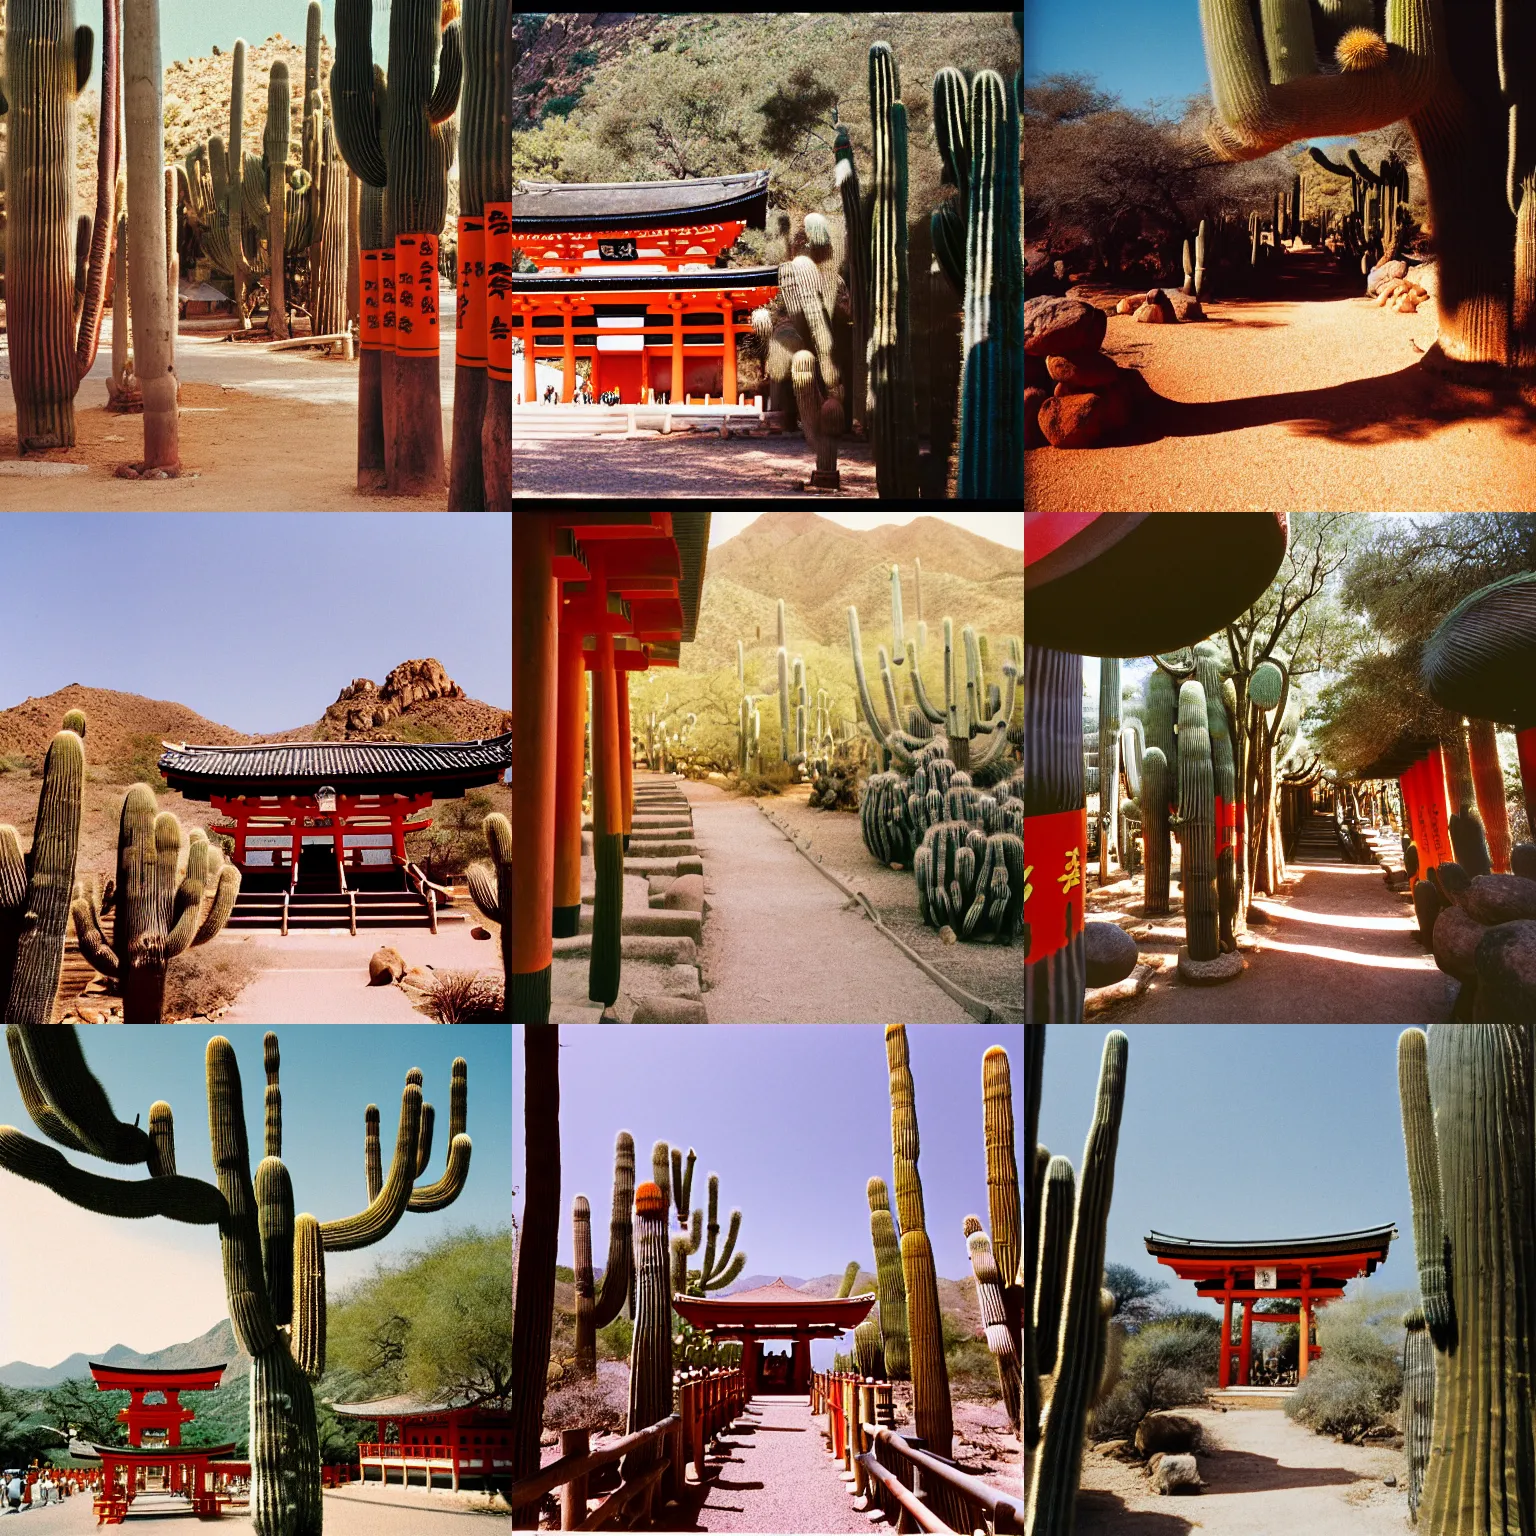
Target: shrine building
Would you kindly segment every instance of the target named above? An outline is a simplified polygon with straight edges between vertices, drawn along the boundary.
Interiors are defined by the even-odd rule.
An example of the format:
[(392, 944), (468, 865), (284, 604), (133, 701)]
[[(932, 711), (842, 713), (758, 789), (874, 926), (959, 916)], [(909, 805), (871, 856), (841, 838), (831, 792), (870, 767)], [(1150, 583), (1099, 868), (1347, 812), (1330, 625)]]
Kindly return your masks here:
[(423, 1485), (430, 1489), (434, 1475), (446, 1476), (454, 1492), (459, 1490), (462, 1480), (472, 1479), (485, 1487), (511, 1483), (511, 1412), (484, 1408), (421, 1403), (409, 1397), (401, 1396), (364, 1403), (332, 1405), (339, 1417), (373, 1421), (376, 1439), (358, 1443), (361, 1480), (367, 1481), (370, 1469), (377, 1469), (381, 1482), (389, 1482), (391, 1472), (399, 1470), (401, 1485), (408, 1485), (414, 1472), (421, 1472)]
[[(99, 1391), (129, 1391), (131, 1403), (116, 1415), (127, 1427), (130, 1447), (92, 1445), (92, 1451), (102, 1462), (102, 1486), (93, 1503), (100, 1524), (122, 1524), (136, 1495), (150, 1490), (185, 1496), (198, 1517), (219, 1516), (232, 1499), (225, 1486), (232, 1480), (250, 1478), (250, 1463), (230, 1460), (236, 1450), (233, 1443), (211, 1446), (182, 1446), (182, 1428), (194, 1420), (194, 1412), (180, 1403), (181, 1392), (208, 1391), (219, 1385), (225, 1364), (187, 1369), (157, 1369), (141, 1367), (115, 1367), (93, 1362), (88, 1365)], [(159, 1401), (146, 1401), (153, 1394)]]
[[(673, 1297), (672, 1308), (691, 1325), (710, 1334), (716, 1342), (739, 1341), (742, 1345), (742, 1364), (746, 1395), (809, 1394), (811, 1379), (810, 1342), (812, 1338), (834, 1338), (858, 1326), (876, 1302), (873, 1293), (845, 1298), (819, 1298), (791, 1288), (780, 1277), (771, 1284), (721, 1297)], [(787, 1358), (767, 1353), (765, 1345), (787, 1343), (791, 1348)]]
[(243, 885), (230, 926), (251, 925), (281, 902), (284, 921), (348, 919), (377, 926), (384, 921), (428, 924), (436, 931), (439, 897), (452, 894), (432, 884), (406, 856), (406, 834), (430, 827), (433, 799), (460, 798), (467, 790), (496, 783), (511, 769), (511, 732), (483, 741), (425, 744), (390, 741), (348, 741), (209, 746), (166, 743), (158, 766), (170, 787), (192, 800), (206, 801), (232, 823), (208, 828), (231, 838)]
[(570, 184), (520, 180), (513, 186), (512, 241), (540, 270), (535, 274), (513, 274), (512, 333), (522, 341), (523, 373), (519, 403), (537, 403), (536, 363), (559, 363), (562, 373), (561, 402), (574, 399), (577, 358), (590, 360), (592, 395), (616, 390), (621, 403), (685, 403), (691, 396), (738, 405), (735, 336), (751, 330), (751, 309), (768, 304), (777, 292), (777, 267), (729, 268), (725, 256), (745, 229), (766, 226), (769, 172), (762, 170), (738, 175), (670, 181)]
[[(1348, 1280), (1372, 1274), (1386, 1258), (1390, 1242), (1399, 1235), (1393, 1224), (1357, 1232), (1310, 1238), (1230, 1242), (1172, 1237), (1152, 1231), (1145, 1239), (1146, 1251), (1182, 1279), (1193, 1281), (1200, 1297), (1224, 1303), (1218, 1379), (1219, 1388), (1251, 1385), (1252, 1327), (1255, 1321), (1265, 1325), (1297, 1324), (1303, 1345), (1298, 1354), (1298, 1381), (1308, 1374), (1309, 1364), (1323, 1353), (1311, 1339), (1315, 1309), (1343, 1296)], [(1295, 1300), (1297, 1310), (1254, 1312), (1257, 1301)], [(1233, 1304), (1242, 1306), (1240, 1344), (1231, 1344)]]

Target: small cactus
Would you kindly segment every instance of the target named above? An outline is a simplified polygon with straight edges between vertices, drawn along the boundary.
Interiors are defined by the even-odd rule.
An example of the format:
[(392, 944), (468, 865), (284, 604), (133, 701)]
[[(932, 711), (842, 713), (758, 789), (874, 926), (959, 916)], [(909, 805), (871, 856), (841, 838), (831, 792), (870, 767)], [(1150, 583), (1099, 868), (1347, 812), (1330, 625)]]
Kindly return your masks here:
[(491, 856), (491, 862), (478, 861), (470, 866), (467, 872), (469, 892), (480, 915), (489, 923), (499, 928), (507, 1011), (510, 1018), (512, 979), (512, 921), (511, 827), (508, 818), (501, 813), (492, 813), (487, 817), (484, 828)]

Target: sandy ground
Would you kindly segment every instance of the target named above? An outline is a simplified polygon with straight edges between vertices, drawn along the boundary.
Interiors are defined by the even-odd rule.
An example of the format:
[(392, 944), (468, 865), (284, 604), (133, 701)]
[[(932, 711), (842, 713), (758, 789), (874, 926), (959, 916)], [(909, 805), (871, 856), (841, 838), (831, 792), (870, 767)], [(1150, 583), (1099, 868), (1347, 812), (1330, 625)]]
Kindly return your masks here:
[[(1279, 1536), (1279, 1532), (1321, 1536), (1399, 1536), (1407, 1530), (1406, 1461), (1402, 1452), (1378, 1447), (1344, 1445), (1315, 1435), (1275, 1410), (1180, 1409), (1203, 1424), (1210, 1450), (1198, 1457), (1199, 1471), (1207, 1486), (1203, 1494), (1181, 1497), (1156, 1495), (1143, 1471), (1090, 1451), (1085, 1458), (1075, 1536), (1191, 1536)], [(1384, 1486), (1387, 1476), (1397, 1479), (1394, 1487)]]
[(809, 786), (796, 786), (777, 796), (766, 796), (761, 803), (775, 816), (791, 825), (797, 837), (811, 839), (810, 856), (819, 857), (846, 882), (867, 895), (882, 921), (936, 970), (975, 996), (1018, 1011), (1023, 1008), (1023, 970), (1020, 947), (961, 943), (947, 945), (918, 916), (914, 877), (910, 871), (896, 871), (877, 863), (864, 845), (859, 818), (856, 812), (827, 812), (809, 807)]
[(1250, 924), (1253, 946), (1242, 950), (1249, 968), (1235, 980), (1212, 988), (1179, 984), (1175, 972), (1177, 952), (1184, 939), (1181, 897), (1173, 876), (1168, 917), (1144, 918), (1142, 875), (1090, 891), (1089, 919), (1115, 921), (1135, 935), (1141, 955), (1163, 954), (1167, 962), (1141, 997), (1094, 1016), (1097, 1021), (1216, 1023), (1391, 1022), (1416, 1025), (1448, 1019), (1455, 986), (1417, 941), (1411, 902), (1385, 886), (1380, 865), (1291, 863), (1284, 891), (1277, 897), (1256, 896), (1252, 904), (1271, 916), (1273, 924)]
[(969, 1022), (971, 1016), (897, 950), (760, 815), (752, 801), (728, 796), (715, 785), (682, 780), (679, 785), (693, 807), (696, 836), (704, 863), (706, 897), (712, 909), (704, 924), (705, 1001), (713, 1023), (812, 1023)]
[(877, 494), (870, 444), (844, 440), (838, 459), (843, 488), (838, 492), (797, 492), (795, 482), (808, 480), (816, 457), (798, 435), (757, 439), (728, 439), (693, 434), (669, 437), (548, 439), (513, 443), (513, 480), (515, 497), (626, 496), (699, 495), (702, 488), (717, 497), (783, 495), (816, 499), (872, 498)]
[[(409, 1490), (396, 1483), (384, 1488), (375, 1483), (325, 1491), (324, 1518), (326, 1536), (416, 1536), (420, 1533), (507, 1530), (509, 1513), (488, 1506), (483, 1495), (454, 1494), (444, 1489), (429, 1492), (418, 1483)], [(77, 1494), (62, 1503), (25, 1512), (26, 1527), (14, 1527), (43, 1536), (82, 1536), (99, 1530), (89, 1494)], [(140, 1495), (123, 1529), (185, 1530), (195, 1522), (184, 1500)], [(230, 1536), (246, 1536), (255, 1529), (247, 1516), (230, 1513), (220, 1518), (213, 1528)]]
[[(1148, 413), (1132, 440), (1110, 447), (1074, 451), (1042, 446), (1026, 453), (1026, 508), (1047, 511), (1157, 510), (1509, 511), (1536, 508), (1536, 402), (1452, 386), (1415, 366), (1436, 337), (1437, 311), (1432, 300), (1413, 314), (1390, 313), (1360, 296), (1319, 300), (1215, 300), (1205, 303), (1209, 321), (1155, 327), (1112, 315), (1104, 348), (1122, 364), (1138, 368), (1164, 403)], [(1074, 292), (1104, 306), (1128, 290), (1085, 288)]]
[[(15, 413), (0, 347), (0, 510), (443, 510), (447, 494), (409, 499), (363, 495), (356, 492), (357, 362), (319, 358), (303, 350), (269, 354), (259, 343), (227, 342), (206, 333), (180, 335), (177, 342), (176, 369), (182, 383), (179, 433), (183, 475), (174, 481), (118, 480), (116, 467), (143, 457), (142, 417), (107, 412), (105, 379), (110, 370), (111, 315), (106, 317), (98, 358), (76, 397), (76, 446), (18, 459)], [(450, 448), (453, 390), (453, 293), (444, 288), (440, 360), (445, 456)], [(86, 465), (84, 473), (43, 466)]]

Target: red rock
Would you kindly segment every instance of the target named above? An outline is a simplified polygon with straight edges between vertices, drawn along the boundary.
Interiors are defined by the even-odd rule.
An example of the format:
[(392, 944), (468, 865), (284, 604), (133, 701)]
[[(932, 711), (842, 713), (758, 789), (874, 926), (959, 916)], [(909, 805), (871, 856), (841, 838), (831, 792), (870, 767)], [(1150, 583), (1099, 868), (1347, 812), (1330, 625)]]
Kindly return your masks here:
[(1048, 370), (1048, 357), (1026, 353), (1024, 360), (1024, 378), (1026, 387), (1039, 386), (1049, 391), (1054, 381)]
[(1091, 391), (1054, 397), (1041, 404), (1039, 415), (1040, 429), (1051, 444), (1063, 448), (1092, 447), (1106, 435), (1123, 429), (1129, 420), (1129, 401), (1125, 390), (1117, 388), (1106, 391)]
[(1039, 426), (1038, 418), (1041, 405), (1051, 397), (1050, 392), (1043, 388), (1035, 386), (1027, 386), (1024, 393), (1025, 413), (1025, 443), (1027, 448), (1041, 445), (1045, 440)]
[(1150, 303), (1143, 303), (1136, 311), (1133, 317), (1135, 321), (1144, 323), (1159, 324), (1169, 323), (1169, 318), (1160, 307)]
[(1047, 369), (1051, 378), (1062, 383), (1090, 388), (1099, 387), (1113, 382), (1121, 372), (1118, 362), (1099, 351), (1092, 351), (1047, 357)]
[(1026, 300), (1024, 307), (1025, 354), (1048, 356), (1098, 349), (1102, 344), (1107, 330), (1107, 316), (1103, 310), (1079, 300), (1046, 296), (1038, 296)]
[(1128, 295), (1120, 300), (1116, 307), (1116, 314), (1133, 314), (1143, 301), (1140, 296)]

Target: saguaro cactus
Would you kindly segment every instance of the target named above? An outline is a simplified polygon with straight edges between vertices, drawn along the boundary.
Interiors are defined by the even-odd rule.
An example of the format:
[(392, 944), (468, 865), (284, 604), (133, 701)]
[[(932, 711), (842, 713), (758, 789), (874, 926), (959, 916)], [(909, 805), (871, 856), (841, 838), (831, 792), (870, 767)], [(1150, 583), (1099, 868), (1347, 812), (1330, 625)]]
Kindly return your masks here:
[[(421, 1072), (407, 1073), (392, 1168), (380, 1192), (357, 1216), (323, 1223), (307, 1213), (294, 1217), (290, 1176), (281, 1159), (281, 1122), (269, 1116), (264, 1157), (252, 1177), (239, 1071), (232, 1045), (220, 1036), (208, 1042), (206, 1057), (208, 1119), (216, 1184), (176, 1173), (172, 1106), (159, 1100), (149, 1110), (149, 1131), (118, 1121), (102, 1085), (90, 1071), (74, 1029), (11, 1026), (6, 1033), (18, 1088), (35, 1125), (59, 1145), (122, 1165), (146, 1164), (148, 1180), (109, 1179), (77, 1168), (52, 1148), (8, 1126), (0, 1127), (0, 1165), (85, 1209), (118, 1217), (166, 1216), (175, 1221), (219, 1227), (230, 1316), (239, 1345), (250, 1357), (251, 1523), (258, 1536), (322, 1536), (322, 1507), (319, 1448), (312, 1385), (324, 1373), (325, 1253), (371, 1246), (388, 1234), (408, 1211), (437, 1211), (456, 1200), (467, 1178), (471, 1148), (465, 1129), (467, 1068), (461, 1057), (453, 1065), (450, 1153), (443, 1178), (428, 1188), (412, 1189), (425, 1163)], [(275, 1037), (268, 1034), (265, 1051), (270, 1098), (277, 1071)]]
[(445, 482), (438, 364), (437, 253), (445, 212), (449, 148), (443, 126), (456, 110), (461, 82), (460, 21), (441, 28), (441, 0), (396, 0), (390, 11), (389, 61), (382, 102), (377, 99), (371, 40), (372, 0), (337, 0), (337, 48), (331, 89), (339, 142), (347, 162), (368, 185), (389, 189), (384, 202), (384, 250), (393, 253), (397, 308), (394, 352), (380, 359), (384, 378), (386, 487), (391, 495), (424, 495), (441, 490)]
[(879, 1299), (879, 1327), (886, 1373), (892, 1381), (910, 1379), (910, 1364), (906, 1292), (901, 1263), (900, 1246), (889, 1204), (889, 1196), (885, 1180), (871, 1176), (867, 1185), (872, 1242), (876, 1260), (877, 1288)]
[(1427, 1330), (1423, 1308), (1412, 1309), (1404, 1318), (1405, 1334), (1402, 1404), (1404, 1431), (1409, 1467), (1408, 1496), (1410, 1518), (1416, 1520), (1431, 1449), (1435, 1392), (1435, 1351)]
[(1179, 693), (1179, 803), (1175, 821), (1180, 843), (1187, 948), (1191, 961), (1214, 960), (1220, 952), (1215, 847), (1215, 798), (1207, 704), (1202, 686), (1196, 681), (1184, 681)]
[(859, 438), (868, 434), (868, 345), (871, 329), (869, 275), (869, 232), (851, 142), (846, 126), (839, 124), (836, 130), (834, 182), (841, 198), (846, 236), (846, 254), (850, 307), (851, 339), (851, 377), (848, 398), (850, 430)]
[(1235, 839), (1236, 835), (1236, 786), (1232, 731), (1223, 694), (1222, 681), (1215, 647), (1203, 645), (1195, 649), (1196, 677), (1204, 690), (1213, 775), (1215, 845), (1220, 949), (1227, 951), (1235, 949), (1235, 927), (1238, 899)]
[(287, 251), (287, 231), (286, 227), (288, 159), (291, 136), (291, 95), (287, 62), (279, 58), (270, 65), (268, 108), (263, 144), (264, 160), (267, 175), (269, 272), (269, 328), (274, 338), (286, 339), (289, 333), (287, 320), (285, 256)]
[(1432, 1436), (1418, 1516), (1420, 1526), (1430, 1533), (1490, 1533), (1526, 1529), (1536, 1522), (1536, 1439), (1529, 1428), (1527, 1362), (1533, 1358), (1536, 1282), (1536, 1188), (1527, 1176), (1536, 1147), (1533, 1135), (1533, 1026), (1529, 1024), (1448, 1024), (1404, 1032), (1399, 1041), (1399, 1082), (1423, 1314), (1437, 1363)]
[(621, 1131), (616, 1138), (608, 1256), (600, 1293), (595, 1292), (591, 1254), (590, 1208), (584, 1195), (578, 1195), (573, 1206), (573, 1232), (575, 1256), (576, 1324), (576, 1373), (589, 1376), (596, 1374), (596, 1332), (616, 1320), (628, 1300), (633, 1276), (632, 1250), (635, 1161), (633, 1137), (628, 1131)]
[(467, 877), (470, 894), (482, 917), (499, 927), (507, 1011), (510, 1019), (511, 991), (512, 921), (511, 826), (507, 816), (494, 811), (485, 819), (484, 828), (491, 857), (490, 862), (478, 861), (470, 866)]
[[(668, 1198), (656, 1183), (647, 1181), (636, 1188), (634, 1200), (634, 1270), (636, 1278), (635, 1316), (631, 1352), (627, 1432), (633, 1433), (660, 1421), (672, 1410), (672, 1337), (668, 1258)], [(625, 1456), (621, 1475), (628, 1480), (653, 1464), (659, 1454), (653, 1445)]]
[(202, 829), (194, 827), (184, 851), (181, 826), (173, 813), (158, 813), (154, 792), (140, 783), (128, 791), (121, 813), (111, 939), (106, 936), (103, 919), (105, 905), (93, 879), (83, 882), (71, 910), (80, 951), (93, 967), (120, 984), (125, 1023), (164, 1023), (166, 973), (169, 962), (195, 945), (206, 943), (222, 931), (238, 896), (241, 874), (208, 839)]
[[(673, 1270), (672, 1287), (675, 1294), (689, 1291), (690, 1281), (687, 1259), (698, 1252), (702, 1241), (705, 1250), (701, 1268), (694, 1273), (701, 1294), (723, 1289), (734, 1281), (744, 1270), (747, 1259), (745, 1252), (734, 1254), (742, 1218), (740, 1208), (731, 1210), (726, 1244), (716, 1257), (720, 1225), (718, 1211), (718, 1174), (710, 1173), (708, 1183), (708, 1219), (706, 1228), (701, 1209), (692, 1210), (691, 1227), (687, 1234), (674, 1236), (670, 1245)], [(679, 1219), (687, 1208), (693, 1155), (690, 1149), (688, 1181), (681, 1187), (678, 1200)], [(675, 1184), (679, 1167), (679, 1151), (673, 1148), (673, 1171)]]
[[(1119, 768), (1118, 758), (1120, 725), (1121, 664), (1119, 658), (1101, 658), (1100, 663), (1099, 715), (1099, 881), (1100, 887), (1108, 883), (1110, 851), (1117, 825)], [(1124, 849), (1117, 849), (1123, 866)]]
[[(1025, 1256), (1026, 1291), (1024, 1312), (1026, 1503), (1026, 1536), (1072, 1536), (1088, 1413), (1101, 1384), (1107, 1339), (1101, 1308), (1106, 1225), (1113, 1191), (1114, 1169), (1125, 1090), (1128, 1039), (1115, 1030), (1105, 1040), (1094, 1118), (1085, 1145), (1074, 1210), (1052, 1222), (1038, 1199), (1028, 1203), (1029, 1228), (1025, 1238), (1039, 1245), (1037, 1263)], [(1044, 1025), (1026, 1026), (1026, 1148), (1035, 1141), (1045, 1040)], [(1061, 1276), (1057, 1327), (1046, 1329), (1043, 1322), (1044, 1287), (1049, 1276)], [(1047, 1166), (1065, 1162), (1034, 1146), (1035, 1189), (1040, 1190)]]
[(4, 1002), (4, 1020), (19, 1025), (50, 1025), (62, 965), (76, 861), (85, 770), (83, 739), (87, 723), (81, 711), (70, 711), (46, 752), (31, 851), (24, 855), (16, 828), (0, 823), (0, 1001)]

